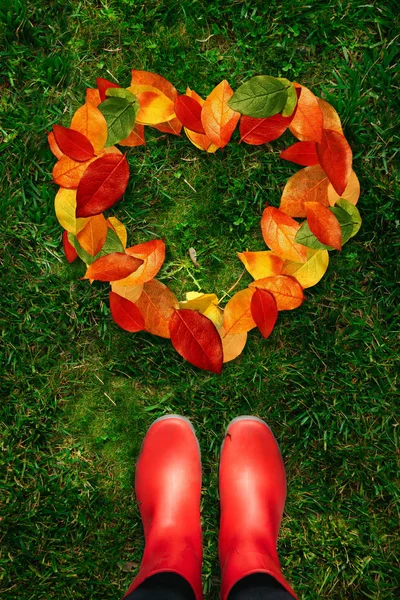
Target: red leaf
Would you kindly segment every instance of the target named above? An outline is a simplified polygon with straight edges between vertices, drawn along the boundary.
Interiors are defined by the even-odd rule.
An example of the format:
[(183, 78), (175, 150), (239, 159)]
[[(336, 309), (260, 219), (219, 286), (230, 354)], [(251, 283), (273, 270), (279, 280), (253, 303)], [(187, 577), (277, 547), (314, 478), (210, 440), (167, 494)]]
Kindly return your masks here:
[(120, 86), (103, 78), (97, 78), (96, 80), (96, 84), (99, 91), (101, 100), (102, 102), (106, 100), (107, 98), (106, 94), (106, 90), (110, 88), (119, 88)]
[(329, 209), (317, 202), (307, 202), (305, 205), (307, 219), (310, 230), (317, 238), (321, 243), (336, 249), (340, 251), (342, 244), (342, 232), (339, 222), (333, 213)]
[(101, 257), (96, 260), (89, 266), (83, 279), (90, 279), (108, 282), (113, 281), (117, 281), (126, 277), (138, 269), (143, 262), (141, 259), (135, 258), (124, 253), (116, 252)]
[(293, 119), (295, 112), (294, 114), (286, 118), (279, 114), (263, 119), (250, 117), (242, 115), (240, 122), (240, 141), (253, 145), (260, 145), (274, 140), (280, 137), (285, 131)]
[(222, 341), (215, 326), (208, 318), (196, 311), (185, 309), (181, 309), (174, 312), (169, 324), (171, 341), (176, 350), (180, 354), (189, 362), (199, 368), (207, 370), (219, 374), (222, 370), (223, 358)]
[(87, 137), (78, 131), (60, 126), (61, 125), (53, 125), (53, 131), (57, 144), (61, 151), (75, 161), (84, 162), (91, 159), (94, 155), (94, 149), (92, 144)]
[(62, 240), (64, 252), (68, 262), (71, 263), (78, 257), (78, 255), (75, 249), (70, 243), (68, 237), (68, 231), (64, 231), (62, 236)]
[(109, 299), (111, 314), (115, 322), (123, 329), (130, 332), (136, 332), (145, 329), (145, 323), (144, 318), (139, 308), (132, 302), (111, 291), (109, 295)]
[(81, 179), (77, 191), (77, 206), (76, 217), (86, 217), (95, 215), (100, 213), (114, 205), (122, 196), (128, 184), (129, 178), (129, 167), (125, 155), (115, 154), (107, 154), (97, 159), (88, 166)]
[(204, 128), (201, 121), (201, 116), (202, 106), (192, 97), (185, 95), (181, 95), (176, 99), (174, 108), (176, 115), (183, 125), (190, 130), (198, 133), (205, 134)]
[(319, 159), (316, 150), (316, 142), (297, 142), (285, 150), (280, 153), (280, 158), (305, 166), (313, 166), (319, 164)]
[(327, 175), (336, 192), (341, 196), (345, 190), (349, 180), (352, 170), (352, 151), (345, 137), (339, 132), (332, 130), (324, 129), (321, 143), (316, 145), (316, 149), (319, 159), (320, 164)]
[(273, 330), (278, 317), (277, 303), (273, 295), (269, 291), (261, 289), (256, 289), (251, 299), (251, 310), (252, 316), (264, 338), (268, 338)]

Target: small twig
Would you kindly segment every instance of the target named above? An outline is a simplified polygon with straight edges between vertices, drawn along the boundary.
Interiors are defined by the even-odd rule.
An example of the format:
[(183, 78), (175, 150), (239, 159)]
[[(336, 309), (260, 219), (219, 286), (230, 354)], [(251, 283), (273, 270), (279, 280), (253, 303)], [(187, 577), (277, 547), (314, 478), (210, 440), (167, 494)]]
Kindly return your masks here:
[(238, 285), (241, 279), (246, 271), (246, 269), (243, 269), (243, 270), (236, 282), (231, 287), (220, 299), (218, 303), (219, 305), (227, 295)]
[(104, 51), (111, 52), (120, 52), (121, 50), (121, 48), (113, 49), (109, 49), (103, 48)]
[(211, 38), (215, 36), (215, 34), (210, 34), (207, 38), (203, 40), (198, 39), (194, 40), (201, 43), (205, 43), (206, 42)]
[(197, 261), (197, 255), (196, 250), (192, 247), (190, 247), (188, 252), (191, 259), (195, 267), (198, 268), (200, 267), (199, 263)]
[(117, 80), (113, 74), (107, 69), (108, 70), (106, 70), (109, 75), (117, 82)]
[(184, 181), (196, 194), (197, 192), (193, 186), (185, 179), (184, 180)]

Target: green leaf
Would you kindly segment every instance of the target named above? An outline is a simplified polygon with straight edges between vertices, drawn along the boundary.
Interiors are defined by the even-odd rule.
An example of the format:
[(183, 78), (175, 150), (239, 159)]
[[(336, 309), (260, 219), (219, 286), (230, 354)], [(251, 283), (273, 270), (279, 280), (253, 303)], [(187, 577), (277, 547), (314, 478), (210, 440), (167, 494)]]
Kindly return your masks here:
[(337, 206), (333, 206), (335, 207), (330, 207), (330, 211), (334, 214), (338, 221), (340, 225), (342, 233), (342, 245), (346, 243), (352, 236), (353, 227), (353, 223), (351, 215), (342, 208)]
[(102, 113), (106, 121), (108, 129), (108, 137), (106, 142), (106, 146), (110, 146), (115, 144), (129, 136), (134, 126), (137, 114), (139, 110), (139, 104), (137, 101), (133, 104), (124, 98), (118, 97), (111, 97), (99, 104), (98, 108)]
[(307, 220), (301, 226), (296, 235), (295, 241), (307, 247), (318, 250), (320, 249), (333, 250), (333, 248), (325, 245), (320, 242), (314, 234), (310, 231)]
[(117, 97), (122, 98), (126, 100), (130, 103), (133, 104), (138, 103), (138, 101), (135, 95), (130, 92), (129, 90), (122, 88), (108, 88), (106, 91), (106, 96), (109, 97)]
[(234, 94), (228, 102), (229, 107), (247, 116), (258, 118), (266, 118), (274, 115), (278, 113), (284, 108), (287, 101), (288, 91), (291, 84), (284, 83), (278, 79), (268, 76), (255, 76), (238, 88)]
[(116, 233), (110, 228), (108, 228), (106, 240), (101, 250), (97, 255), (93, 256), (89, 254), (82, 248), (77, 239), (72, 233), (68, 233), (68, 239), (71, 244), (75, 249), (80, 259), (88, 266), (96, 260), (101, 257), (114, 252), (125, 252), (123, 245)]
[(356, 235), (361, 227), (362, 221), (360, 214), (356, 206), (346, 200), (341, 198), (337, 201), (335, 206), (342, 208), (344, 210), (351, 216), (353, 225), (353, 229), (350, 238)]
[(289, 86), (287, 90), (287, 98), (286, 103), (282, 111), (282, 116), (287, 117), (291, 116), (296, 107), (298, 101), (295, 87), (285, 78), (278, 78), (283, 84)]

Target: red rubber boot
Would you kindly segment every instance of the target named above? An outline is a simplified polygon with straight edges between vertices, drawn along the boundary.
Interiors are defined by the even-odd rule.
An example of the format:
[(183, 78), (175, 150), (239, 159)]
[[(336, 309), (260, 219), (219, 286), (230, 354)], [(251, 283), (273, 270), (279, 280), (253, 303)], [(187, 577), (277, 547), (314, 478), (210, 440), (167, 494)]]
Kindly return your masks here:
[(265, 573), (276, 579), (293, 597), (298, 598), (282, 574), (276, 548), (278, 535), (286, 497), (286, 480), (284, 467), (277, 442), (267, 424), (258, 418), (245, 416), (235, 419), (229, 424), (221, 452), (219, 481), (221, 512), (219, 542), (219, 553), (221, 568), (221, 599), (226, 600), (231, 589), (242, 578), (255, 573)]
[(136, 467), (135, 490), (145, 533), (145, 548), (140, 570), (124, 597), (133, 591), (147, 578), (160, 572), (171, 572), (182, 576), (191, 586), (197, 600), (202, 598), (201, 570), (202, 560), (202, 539), (200, 517), (201, 471), (200, 449), (193, 427), (186, 418), (176, 415), (169, 415), (157, 420), (151, 425), (145, 437)]

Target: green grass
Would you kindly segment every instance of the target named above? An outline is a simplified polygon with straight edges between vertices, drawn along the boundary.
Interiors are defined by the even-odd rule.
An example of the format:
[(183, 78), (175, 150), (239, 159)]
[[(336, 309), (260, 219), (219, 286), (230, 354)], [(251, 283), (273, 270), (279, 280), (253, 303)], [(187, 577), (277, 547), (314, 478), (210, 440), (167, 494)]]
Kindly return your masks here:
[[(3, 599), (114, 599), (123, 596), (143, 552), (143, 535), (132, 487), (135, 462), (145, 431), (154, 419), (172, 410), (191, 418), (201, 443), (203, 466), (204, 585), (207, 599), (218, 598), (219, 570), (217, 559), (219, 450), (226, 424), (235, 416), (252, 413), (267, 420), (278, 438), (285, 461), (289, 488), (279, 547), (284, 572), (302, 599), (391, 599), (399, 597), (398, 475), (398, 419), (399, 323), (398, 319), (399, 187), (395, 167), (399, 151), (397, 44), (398, 3), (324, 2), (240, 2), (89, 0), (80, 1), (0, 1), (0, 141), (2, 304), (1, 457), (0, 588)], [(65, 263), (60, 242), (61, 231), (52, 209), (56, 188), (51, 182), (52, 158), (45, 135), (54, 123), (68, 124), (73, 111), (83, 102), (85, 86), (93, 86), (97, 75), (129, 85), (131, 68), (152, 70), (167, 77), (182, 93), (187, 84), (204, 96), (224, 78), (234, 88), (254, 74), (284, 76), (306, 85), (337, 107), (354, 154), (354, 167), (361, 183), (362, 230), (340, 253), (333, 253), (326, 277), (306, 293), (307, 301), (296, 311), (281, 313), (278, 326), (267, 342), (252, 331), (243, 355), (217, 376), (196, 370), (178, 356), (169, 342), (144, 334), (129, 335), (116, 327), (109, 315), (106, 285), (80, 281), (84, 267)], [(112, 211), (128, 226), (130, 243), (165, 236), (169, 253), (161, 278), (179, 294), (198, 289), (224, 294), (242, 271), (236, 251), (263, 249), (258, 222), (266, 202), (277, 205), (286, 179), (298, 169), (279, 160), (276, 150), (289, 144), (290, 135), (261, 149), (232, 144), (212, 157), (199, 152), (185, 139), (149, 132), (147, 146), (129, 151), (132, 178), (124, 201)], [(195, 270), (186, 252), (195, 246), (202, 269)]]

